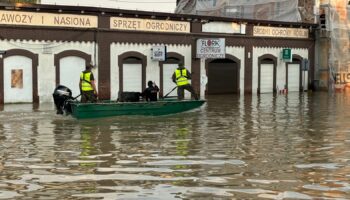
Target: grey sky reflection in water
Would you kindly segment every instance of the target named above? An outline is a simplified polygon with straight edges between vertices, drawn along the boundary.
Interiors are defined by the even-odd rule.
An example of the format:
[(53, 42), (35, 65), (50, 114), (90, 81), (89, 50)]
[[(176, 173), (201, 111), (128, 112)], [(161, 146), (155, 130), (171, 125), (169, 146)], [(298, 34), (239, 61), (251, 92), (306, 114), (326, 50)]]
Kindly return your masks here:
[(292, 93), (287, 96), (279, 95), (243, 96), (210, 96), (206, 105), (196, 111), (175, 115), (159, 117), (121, 117), (78, 121), (69, 117), (56, 116), (52, 104), (43, 104), (33, 111), (33, 105), (6, 105), (0, 115), (0, 199), (44, 198), (48, 196), (63, 199), (95, 198), (114, 199), (201, 199), (206, 198), (233, 199), (310, 199), (317, 198), (340, 199), (349, 199), (350, 183), (349, 139), (350, 96), (342, 94), (332, 95), (324, 93), (305, 94), (301, 95)]

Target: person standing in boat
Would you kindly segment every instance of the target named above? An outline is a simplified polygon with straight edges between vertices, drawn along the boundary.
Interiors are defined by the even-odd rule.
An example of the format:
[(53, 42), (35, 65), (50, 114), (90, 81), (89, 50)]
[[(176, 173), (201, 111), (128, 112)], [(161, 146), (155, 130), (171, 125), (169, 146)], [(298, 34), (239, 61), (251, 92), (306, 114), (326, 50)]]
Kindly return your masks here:
[(81, 101), (82, 103), (93, 102), (97, 102), (98, 93), (97, 92), (94, 76), (91, 70), (92, 70), (93, 66), (90, 64), (86, 64), (86, 69), (80, 75), (80, 79), (79, 86), (81, 93)]
[(147, 100), (145, 101), (157, 101), (157, 95), (159, 91), (159, 89), (157, 85), (153, 82), (152, 81), (148, 81), (148, 87), (143, 91), (141, 95), (143, 95), (141, 96)]
[(184, 98), (184, 90), (191, 92), (192, 96), (197, 100), (199, 99), (198, 95), (195, 92), (189, 81), (191, 78), (191, 73), (185, 68), (183, 63), (179, 63), (178, 66), (178, 67), (173, 74), (172, 77), (173, 82), (177, 84), (177, 90), (178, 100), (183, 100)]

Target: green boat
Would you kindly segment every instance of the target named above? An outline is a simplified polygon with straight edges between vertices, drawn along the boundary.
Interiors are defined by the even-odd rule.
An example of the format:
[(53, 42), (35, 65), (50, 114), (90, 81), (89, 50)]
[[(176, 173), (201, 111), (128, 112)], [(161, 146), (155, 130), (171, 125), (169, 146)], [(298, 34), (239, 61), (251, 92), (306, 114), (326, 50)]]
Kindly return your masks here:
[(149, 115), (153, 116), (166, 115), (178, 113), (188, 111), (193, 109), (198, 108), (204, 104), (206, 100), (185, 100), (181, 101), (169, 100), (161, 100), (154, 102), (114, 102), (88, 103), (82, 103), (74, 101), (69, 102), (67, 106), (70, 106), (71, 114), (74, 118), (81, 119), (94, 118), (109, 117), (113, 116), (134, 115)]
[(69, 114), (78, 119), (96, 118), (116, 116), (131, 115), (150, 115), (154, 116), (174, 114), (176, 113), (188, 111), (193, 109), (198, 108), (204, 104), (206, 100), (185, 100), (179, 101), (176, 99), (164, 98), (158, 101), (148, 102), (139, 100), (140, 93), (130, 92), (125, 92), (126, 98), (121, 98), (120, 101), (102, 101), (95, 103), (82, 103), (76, 100), (80, 95), (74, 98), (72, 97), (72, 93), (70, 89), (62, 85), (58, 85), (54, 91), (53, 97), (57, 112), (57, 114)]

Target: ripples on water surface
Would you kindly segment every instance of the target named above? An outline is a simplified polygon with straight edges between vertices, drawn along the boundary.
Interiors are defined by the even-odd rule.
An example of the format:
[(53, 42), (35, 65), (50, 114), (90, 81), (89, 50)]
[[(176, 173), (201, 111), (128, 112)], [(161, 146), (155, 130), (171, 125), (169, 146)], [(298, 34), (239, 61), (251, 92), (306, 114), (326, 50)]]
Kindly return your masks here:
[(332, 95), (324, 93), (304, 94), (294, 94), (273, 96), (269, 95), (239, 97), (235, 96), (209, 96), (207, 104), (200, 109), (186, 113), (162, 117), (120, 117), (79, 121), (72, 118), (56, 115), (51, 104), (40, 105), (37, 109), (30, 105), (6, 105), (0, 115), (0, 199), (166, 199), (350, 199), (350, 110), (350, 96), (342, 94)]

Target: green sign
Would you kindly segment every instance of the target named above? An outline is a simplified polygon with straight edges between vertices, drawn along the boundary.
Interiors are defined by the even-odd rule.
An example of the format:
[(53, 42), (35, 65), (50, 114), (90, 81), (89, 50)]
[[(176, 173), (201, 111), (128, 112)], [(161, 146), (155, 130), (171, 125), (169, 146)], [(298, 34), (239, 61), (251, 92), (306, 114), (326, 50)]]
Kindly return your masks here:
[(292, 59), (292, 52), (290, 48), (285, 48), (287, 49), (283, 49), (282, 52), (282, 60), (286, 61), (290, 61), (291, 63)]

